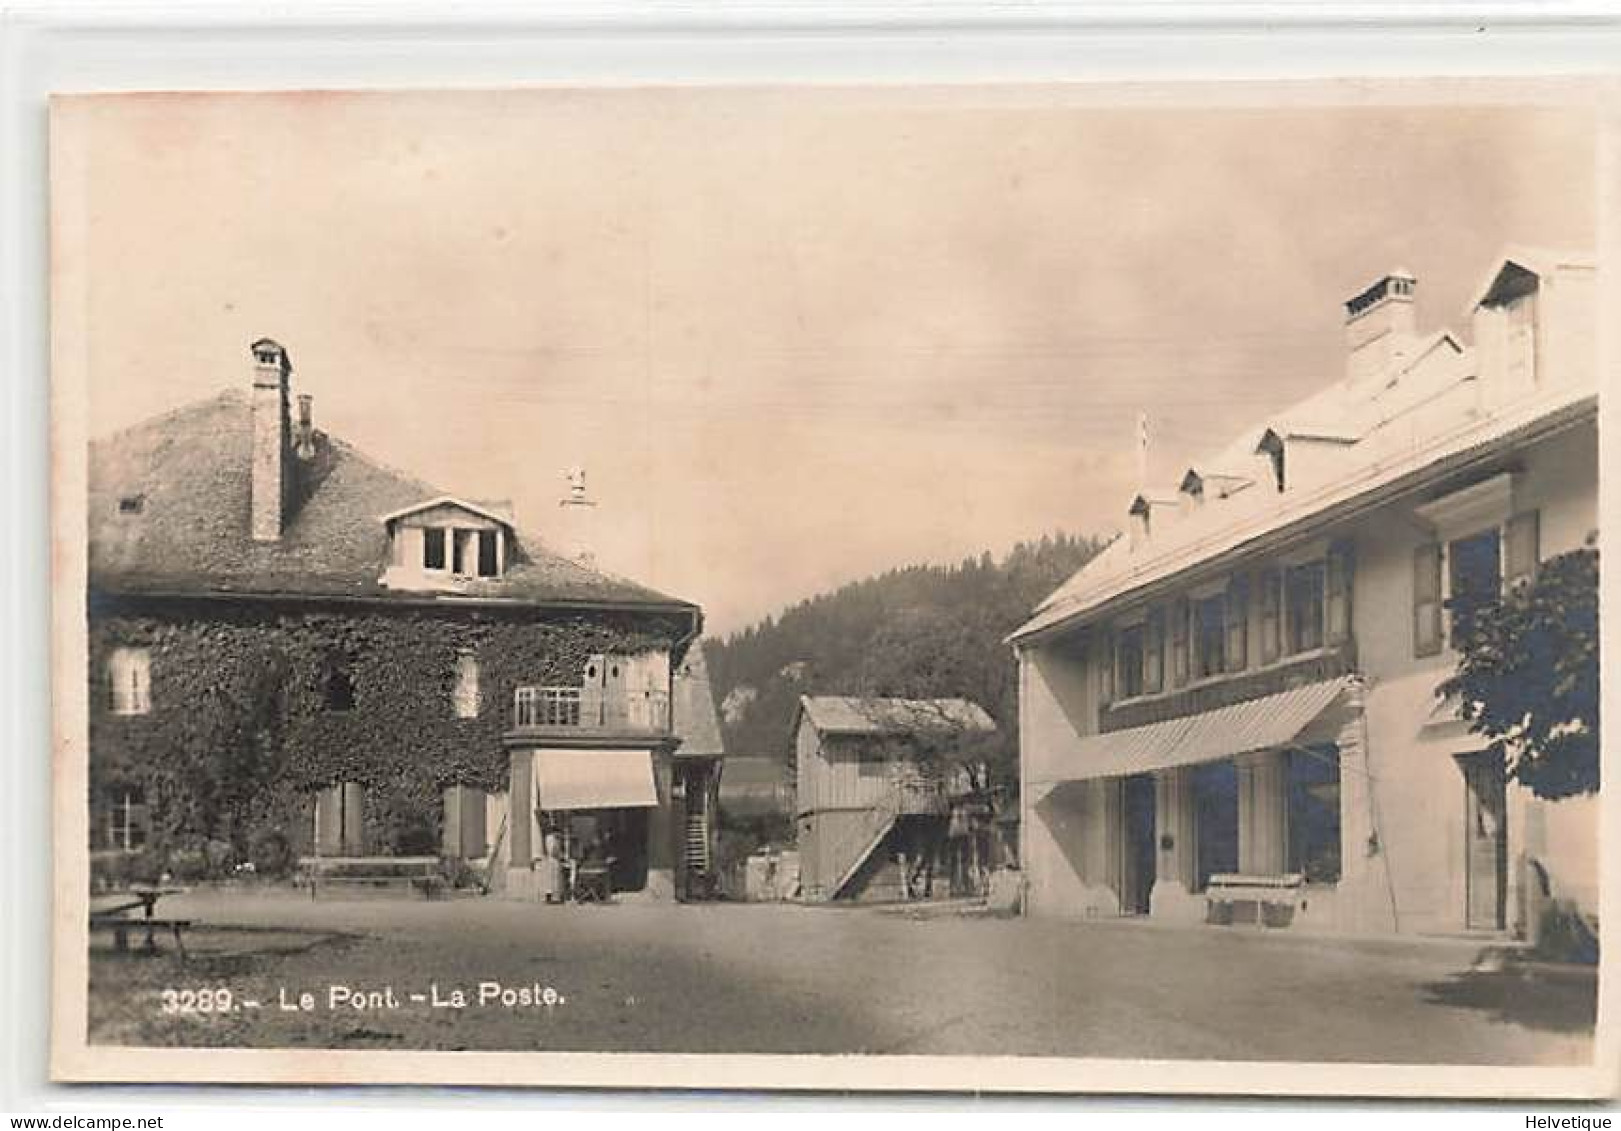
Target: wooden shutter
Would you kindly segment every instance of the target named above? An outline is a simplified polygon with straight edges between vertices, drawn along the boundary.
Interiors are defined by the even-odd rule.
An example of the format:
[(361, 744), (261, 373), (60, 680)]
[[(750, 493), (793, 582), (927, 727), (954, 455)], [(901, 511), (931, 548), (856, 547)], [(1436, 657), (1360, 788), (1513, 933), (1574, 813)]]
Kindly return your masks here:
[(1414, 552), (1413, 585), (1413, 629), (1414, 655), (1420, 657), (1434, 655), (1440, 652), (1442, 647), (1442, 550), (1438, 542), (1416, 547)]
[(1539, 512), (1533, 510), (1512, 517), (1506, 525), (1504, 547), (1504, 590), (1509, 593), (1522, 584), (1528, 584), (1535, 579), (1540, 557), (1539, 532)]
[(342, 841), (343, 852), (348, 855), (363, 855), (365, 846), (364, 825), (364, 790), (361, 785), (351, 782), (341, 786), (343, 816)]
[(1237, 577), (1230, 582), (1226, 593), (1225, 616), (1226, 646), (1225, 665), (1228, 672), (1242, 672), (1248, 665), (1249, 607), (1248, 578)]
[(319, 855), (338, 855), (342, 850), (343, 788), (340, 784), (318, 791), (316, 798), (316, 850)]
[(1325, 637), (1327, 644), (1340, 644), (1350, 639), (1352, 618), (1353, 566), (1352, 547), (1346, 542), (1333, 547), (1328, 554), (1326, 570)]

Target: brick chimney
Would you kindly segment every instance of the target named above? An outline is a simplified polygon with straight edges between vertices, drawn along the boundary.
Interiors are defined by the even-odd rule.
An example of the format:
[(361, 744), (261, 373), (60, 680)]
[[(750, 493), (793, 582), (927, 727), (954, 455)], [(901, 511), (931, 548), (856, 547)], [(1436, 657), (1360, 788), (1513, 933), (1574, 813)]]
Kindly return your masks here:
[(1382, 373), (1408, 352), (1415, 335), (1414, 298), (1417, 280), (1405, 270), (1396, 269), (1345, 303), (1346, 316), (1347, 376), (1353, 380)]
[(285, 350), (275, 341), (265, 338), (254, 342), (250, 347), (254, 360), (251, 412), (252, 428), (251, 531), (254, 541), (277, 542), (282, 533), (291, 476), (291, 428), (289, 394), (290, 360)]

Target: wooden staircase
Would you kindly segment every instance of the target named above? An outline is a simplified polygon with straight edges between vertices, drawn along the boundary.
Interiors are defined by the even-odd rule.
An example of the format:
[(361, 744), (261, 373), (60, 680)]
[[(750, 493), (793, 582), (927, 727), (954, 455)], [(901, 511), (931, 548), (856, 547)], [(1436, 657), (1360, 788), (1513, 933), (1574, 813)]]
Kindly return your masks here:
[(892, 802), (873, 808), (858, 837), (853, 841), (858, 847), (850, 862), (832, 888), (827, 898), (838, 899), (847, 897), (852, 884), (861, 873), (871, 857), (888, 838), (899, 817), (899, 805)]
[(689, 871), (694, 874), (707, 874), (711, 866), (709, 836), (709, 821), (706, 813), (689, 813), (686, 822), (685, 849), (684, 863)]

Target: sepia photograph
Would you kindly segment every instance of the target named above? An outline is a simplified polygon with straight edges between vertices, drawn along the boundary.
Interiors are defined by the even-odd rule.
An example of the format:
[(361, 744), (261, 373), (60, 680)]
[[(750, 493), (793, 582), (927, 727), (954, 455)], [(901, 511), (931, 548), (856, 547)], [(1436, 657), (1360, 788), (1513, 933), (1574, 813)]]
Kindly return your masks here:
[(1596, 1096), (1614, 1086), (1600, 1037), (1599, 434), (1604, 117), (1587, 85), (1352, 83), (608, 88), (59, 94), (50, 112), (55, 893), (53, 1071), (60, 1080), (548, 1084), (752, 1086), (1109, 1090), (1164, 1091)]

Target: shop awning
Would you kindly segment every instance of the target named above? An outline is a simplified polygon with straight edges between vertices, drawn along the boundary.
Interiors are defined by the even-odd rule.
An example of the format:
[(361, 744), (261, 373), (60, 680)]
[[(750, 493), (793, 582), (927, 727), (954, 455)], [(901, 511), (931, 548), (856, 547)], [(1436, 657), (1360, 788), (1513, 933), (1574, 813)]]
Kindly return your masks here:
[(1081, 738), (1050, 761), (1047, 771), (1032, 778), (1032, 786), (1052, 786), (1063, 782), (1132, 775), (1226, 759), (1255, 751), (1293, 744), (1330, 708), (1346, 684), (1345, 676), (1171, 720)]
[(536, 810), (553, 811), (588, 809), (655, 807), (658, 803), (650, 751), (644, 750), (559, 749), (540, 749), (533, 752)]

